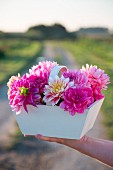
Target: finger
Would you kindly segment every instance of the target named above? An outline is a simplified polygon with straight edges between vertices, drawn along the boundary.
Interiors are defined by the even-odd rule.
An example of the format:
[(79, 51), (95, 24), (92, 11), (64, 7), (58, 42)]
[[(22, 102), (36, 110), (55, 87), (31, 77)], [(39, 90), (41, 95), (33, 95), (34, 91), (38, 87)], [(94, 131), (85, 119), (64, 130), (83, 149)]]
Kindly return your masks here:
[(24, 134), (24, 137), (33, 137), (35, 135), (32, 135)]
[(40, 134), (34, 136), (37, 137), (35, 138), (45, 141), (52, 142), (63, 143), (63, 140), (65, 139), (52, 137), (45, 136), (39, 135)]

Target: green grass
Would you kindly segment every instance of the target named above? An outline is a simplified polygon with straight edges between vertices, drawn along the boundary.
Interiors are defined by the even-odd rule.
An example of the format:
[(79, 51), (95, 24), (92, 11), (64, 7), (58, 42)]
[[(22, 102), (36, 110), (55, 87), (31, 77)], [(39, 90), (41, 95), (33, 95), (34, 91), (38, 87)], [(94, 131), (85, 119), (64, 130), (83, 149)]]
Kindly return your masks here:
[(105, 117), (104, 123), (106, 124), (108, 128), (108, 132), (110, 139), (113, 139), (113, 41), (107, 40), (98, 40), (84, 39), (80, 39), (74, 42), (70, 41), (68, 41), (62, 42), (60, 45), (68, 50), (74, 55), (75, 59), (79, 65), (79, 67), (86, 64), (86, 63), (94, 65), (96, 65), (102, 69), (104, 69), (106, 74), (108, 74), (110, 77), (111, 84), (108, 85), (108, 89), (102, 93), (106, 94), (105, 95), (105, 98), (104, 102), (102, 106), (102, 112), (104, 113)]
[(19, 73), (17, 72), (22, 72), (22, 70), (29, 66), (39, 54), (41, 50), (41, 45), (40, 43), (36, 41), (20, 40), (8, 40), (2, 39), (4, 40), (0, 40), (0, 49), (4, 52), (5, 56), (0, 58), (0, 84), (1, 84), (7, 81), (9, 77), (13, 74), (13, 75)]

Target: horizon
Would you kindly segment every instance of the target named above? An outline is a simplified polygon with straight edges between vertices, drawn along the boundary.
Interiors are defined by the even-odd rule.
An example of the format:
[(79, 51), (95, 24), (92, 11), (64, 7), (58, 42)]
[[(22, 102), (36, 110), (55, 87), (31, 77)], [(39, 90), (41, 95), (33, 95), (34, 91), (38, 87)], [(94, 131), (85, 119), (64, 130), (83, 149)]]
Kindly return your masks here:
[(104, 27), (100, 26), (93, 26), (85, 27), (81, 27), (72, 31), (67, 29), (68, 28), (61, 23), (57, 23), (47, 24), (40, 23), (42, 24), (35, 25), (31, 25), (33, 26), (28, 27), (28, 29), (24, 31), (19, 31), (21, 32), (17, 31), (15, 31), (11, 32), (13, 31), (9, 32), (11, 31), (6, 31), (0, 30), (0, 32), (7, 33), (24, 33), (28, 31), (30, 27), (31, 28), (37, 26), (43, 25), (46, 26), (53, 26), (55, 24), (59, 24), (63, 26), (64, 28), (65, 26), (65, 29), (69, 32), (75, 32), (80, 30), (81, 29), (97, 28), (104, 28), (108, 29), (109, 32), (112, 32), (113, 30), (113, 29), (110, 30), (109, 28), (102, 26)]
[(84, 0), (80, 1), (76, 0), (70, 0), (70, 2), (67, 1), (69, 0), (64, 0), (63, 2), (59, 0), (56, 1), (52, 0), (41, 1), (37, 0), (1, 0), (0, 5), (0, 31), (7, 32), (25, 32), (31, 27), (42, 24), (45, 25), (53, 25), (54, 23), (58, 23), (64, 26), (70, 32), (79, 30), (80, 28), (99, 27), (103, 27), (107, 28), (112, 31), (113, 29), (113, 11), (112, 9), (113, 5), (113, 1), (111, 0)]

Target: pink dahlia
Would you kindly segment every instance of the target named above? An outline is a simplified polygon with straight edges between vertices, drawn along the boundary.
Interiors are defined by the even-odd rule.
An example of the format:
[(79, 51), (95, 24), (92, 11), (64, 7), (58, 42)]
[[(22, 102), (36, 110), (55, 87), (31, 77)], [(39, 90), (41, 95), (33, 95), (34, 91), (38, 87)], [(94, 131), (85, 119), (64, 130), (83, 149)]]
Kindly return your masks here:
[(101, 92), (100, 88), (98, 88), (97, 86), (92, 88), (93, 92), (93, 96), (95, 101), (98, 100), (99, 100), (103, 98), (104, 98), (104, 96)]
[(69, 81), (74, 81), (74, 84), (77, 88), (78, 86), (81, 87), (79, 86), (83, 87), (81, 86), (88, 87), (89, 86), (88, 79), (89, 78), (85, 75), (86, 74), (78, 70), (67, 70), (67, 71), (63, 73), (63, 75), (65, 78), (69, 78), (71, 80)]
[(39, 93), (39, 89), (32, 84), (31, 81), (31, 76), (29, 80), (29, 76), (27, 76), (26, 74), (24, 75), (20, 78), (16, 80), (13, 81), (11, 86), (10, 89), (8, 99), (9, 97), (11, 107), (14, 109), (12, 110), (17, 112), (18, 115), (21, 111), (21, 108), (24, 107), (25, 111), (28, 112), (27, 107), (27, 105), (31, 105), (36, 106), (40, 103), (40, 99), (41, 97)]
[(63, 96), (64, 102), (63, 100), (60, 104), (60, 107), (64, 109), (65, 111), (69, 111), (69, 112), (72, 116), (75, 115), (76, 112), (80, 113), (84, 113), (84, 110), (88, 108), (88, 106), (89, 106), (94, 102), (93, 93), (91, 88), (83, 88), (79, 87), (81, 88), (70, 88), (65, 91)]
[(44, 96), (43, 101), (44, 99), (45, 103), (49, 104), (48, 103), (52, 105), (59, 104), (57, 103), (61, 100), (59, 99), (62, 99), (62, 96), (65, 90), (72, 86), (73, 86), (74, 83), (73, 82), (69, 82), (69, 78), (64, 78), (62, 75), (60, 79), (57, 75), (55, 78), (55, 79), (50, 78), (49, 85), (46, 85), (45, 88)]
[(41, 74), (41, 73), (40, 71), (40, 75), (30, 75), (29, 78), (30, 86), (31, 86), (38, 89), (39, 90), (39, 94), (43, 94), (45, 86), (46, 85), (48, 84), (48, 79), (43, 76), (45, 75)]
[(8, 99), (9, 97), (9, 96), (11, 88), (12, 85), (15, 80), (19, 80), (21, 78), (19, 73), (18, 76), (13, 76), (10, 78), (8, 84), (7, 82), (8, 89), (9, 87), (8, 92)]
[(53, 68), (58, 65), (56, 62), (46, 61), (42, 61), (44, 62), (39, 62), (39, 64), (35, 66), (32, 67), (29, 71), (31, 75), (36, 75), (40, 76), (40, 74), (47, 79), (49, 78), (50, 73), (52, 69)]
[(110, 79), (108, 75), (103, 72), (105, 71), (100, 69), (100, 67), (98, 70), (97, 66), (91, 66), (93, 65), (89, 66), (90, 65), (86, 64), (86, 68), (83, 66), (81, 70), (83, 72), (88, 76), (88, 80), (89, 82), (93, 88), (97, 87), (100, 88), (101, 91), (101, 89), (106, 90), (107, 88), (107, 84), (111, 83), (110, 82)]

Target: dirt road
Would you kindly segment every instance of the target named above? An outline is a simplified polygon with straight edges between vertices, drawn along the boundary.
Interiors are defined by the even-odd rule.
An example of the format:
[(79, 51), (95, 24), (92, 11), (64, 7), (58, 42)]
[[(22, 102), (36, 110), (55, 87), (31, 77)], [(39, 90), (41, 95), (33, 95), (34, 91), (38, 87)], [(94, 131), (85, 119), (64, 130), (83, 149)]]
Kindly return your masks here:
[(12, 117), (12, 112), (10, 106), (9, 107), (9, 102), (7, 98), (7, 86), (5, 83), (4, 85), (0, 87), (0, 146), (3, 146), (4, 147), (9, 145), (9, 140), (11, 141), (10, 135), (14, 133), (15, 131), (15, 120), (13, 116)]
[[(74, 150), (65, 146), (62, 146), (58, 144), (45, 142), (37, 140), (33, 138), (26, 138), (22, 137), (21, 141), (20, 141), (11, 149), (7, 151), (2, 148), (0, 148), (0, 170), (6, 170), (4, 169), (11, 170), (109, 170), (112, 169), (108, 167), (93, 159), (81, 154)], [(72, 55), (59, 47), (54, 47), (50, 45), (46, 45), (43, 52), (42, 56), (45, 56), (41, 60), (45, 59), (50, 60), (55, 60), (54, 56), (59, 55), (63, 56), (62, 57), (61, 61), (63, 65), (65, 65), (68, 67), (72, 68), (77, 67), (77, 63), (75, 63), (75, 61)], [(101, 138), (107, 139), (105, 127), (103, 127), (102, 123), (103, 117), (101, 113), (100, 113), (93, 128), (88, 134), (88, 135)], [(9, 119), (8, 114), (11, 114), (9, 110), (10, 110), (6, 99), (6, 95), (3, 95), (4, 100), (2, 100), (2, 104), (0, 100), (0, 104), (2, 109), (0, 110), (7, 109), (5, 110), (4, 111), (4, 116), (0, 114), (0, 122), (4, 122), (8, 121), (9, 127), (6, 128), (9, 129), (10, 125), (12, 130), (14, 124), (16, 123), (9, 123)], [(1, 127), (3, 130), (6, 126), (2, 124), (1, 126), (0, 124), (0, 133), (1, 131)], [(5, 94), (5, 90), (4, 93), (2, 94)]]

